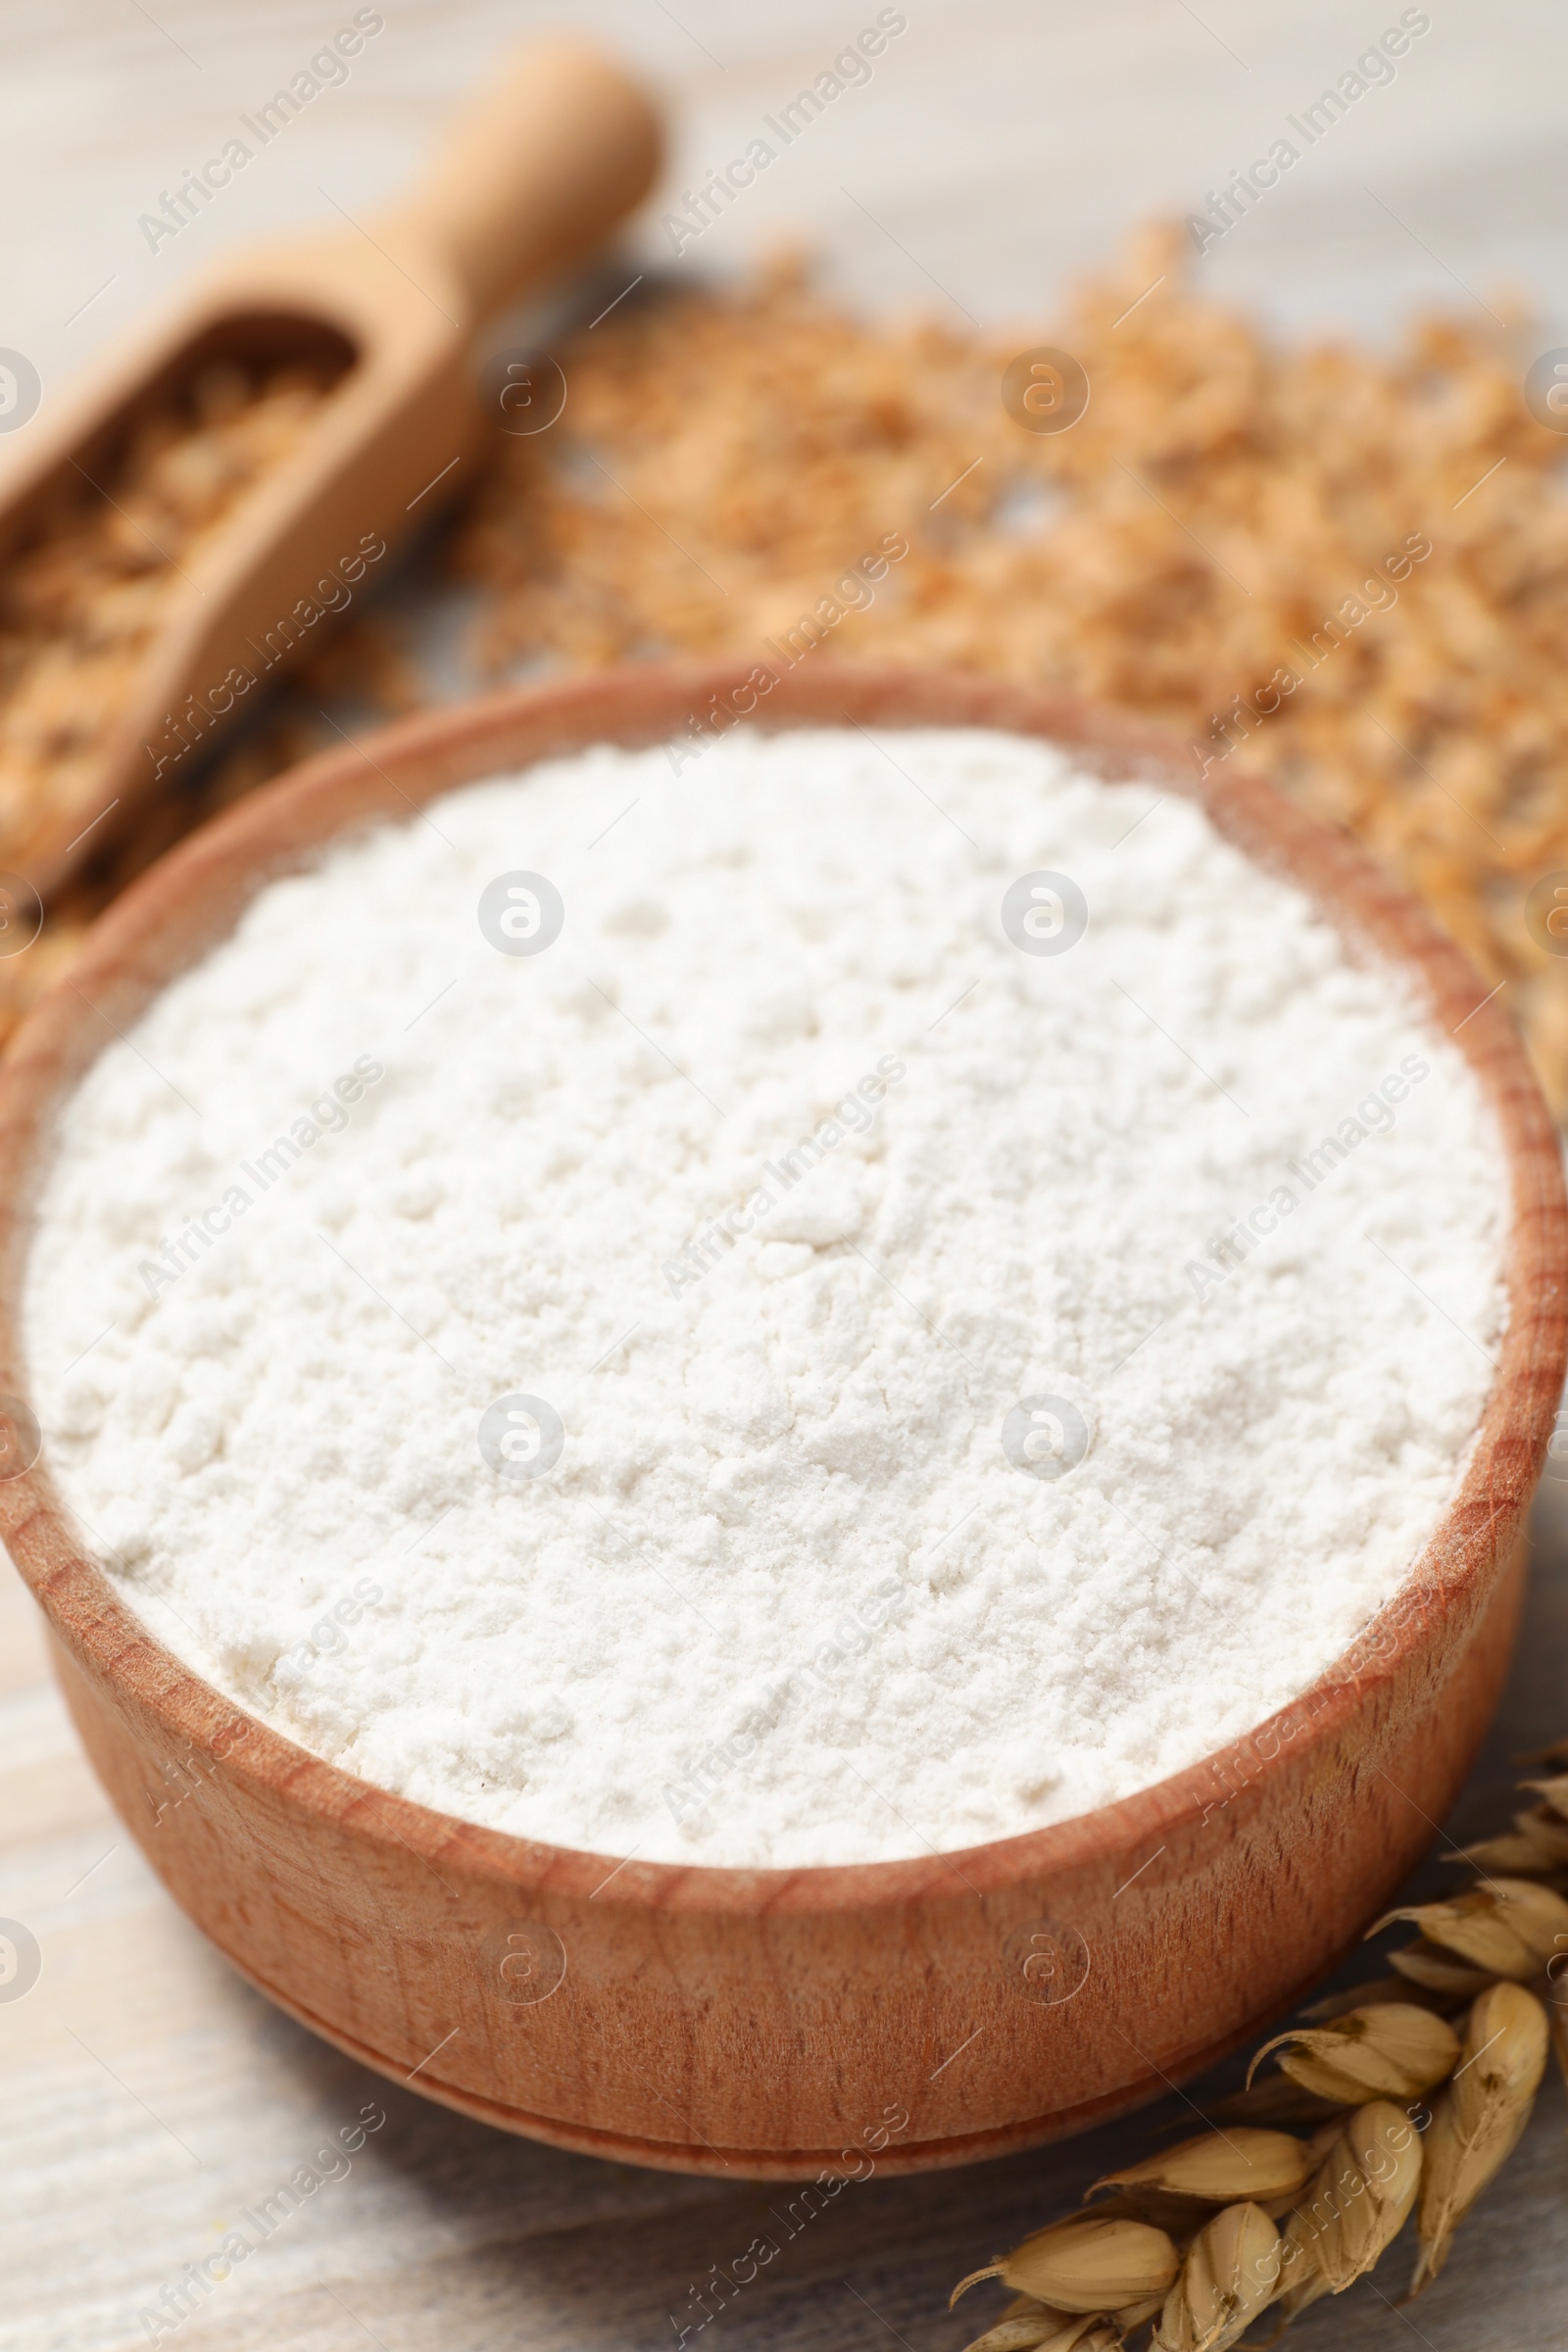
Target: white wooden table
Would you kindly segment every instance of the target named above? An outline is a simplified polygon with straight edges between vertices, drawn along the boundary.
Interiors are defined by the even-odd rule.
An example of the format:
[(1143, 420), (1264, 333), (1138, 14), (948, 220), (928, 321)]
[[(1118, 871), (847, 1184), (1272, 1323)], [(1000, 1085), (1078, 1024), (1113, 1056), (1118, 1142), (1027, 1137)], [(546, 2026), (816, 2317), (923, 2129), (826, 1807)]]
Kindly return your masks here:
[[(42, 1976), (24, 1999), (0, 2002), (0, 2352), (122, 2352), (148, 2339), (136, 2314), (371, 2100), (387, 2121), (172, 2337), (192, 2352), (345, 2352), (368, 2339), (392, 2352), (673, 2346), (694, 2286), (756, 2234), (776, 2192), (748, 2182), (691, 2181), (556, 2154), (460, 2121), (369, 2077), (279, 2016), (234, 1978), (169, 1902), (96, 1788), (48, 1679), (31, 1603), (0, 1566), (0, 1915), (25, 1922), (42, 1946)], [(907, 31), (677, 268), (726, 272), (790, 227), (815, 239), (842, 293), (869, 307), (953, 304), (984, 320), (1047, 317), (1063, 284), (1141, 216), (1193, 210), (1400, 17), (1394, 0), (1368, 10), (1329, 0), (906, 0)], [(227, 242), (373, 206), (414, 164), (437, 121), (507, 41), (566, 12), (497, 0), (381, 0), (384, 22), (342, 87), (324, 90), (189, 229), (150, 250), (137, 218), (301, 67), (355, 9), (273, 0), (15, 0), (0, 21), (0, 217), (9, 224), (0, 340), (38, 366), (46, 396), (192, 263)], [(1431, 30), (1202, 265), (1214, 288), (1297, 331), (1332, 325), (1380, 336), (1413, 306), (1526, 290), (1544, 312), (1543, 345), (1568, 340), (1562, 147), (1568, 14), (1547, 0), (1431, 1)], [(1192, 2107), (1173, 2099), (1168, 2114), (968, 2172), (855, 2186), (799, 2237), (706, 2335), (735, 2351), (954, 2351), (973, 2329), (943, 2309), (953, 2278), (1073, 2202), (1084, 2184)], [(1396, 2313), (1369, 2281), (1306, 2316), (1292, 2340), (1350, 2352), (1558, 2352), (1568, 2332), (1568, 2150), (1561, 2090), (1551, 2085), (1510, 2169), (1466, 2230), (1446, 2278), (1411, 2313)], [(878, 13), (876, 0), (593, 0), (573, 11), (664, 84), (676, 115), (673, 196), (732, 153)], [(1496, 1736), (1450, 1827), (1461, 1838), (1502, 1821), (1513, 1754), (1568, 1730), (1568, 1486), (1543, 1505), (1526, 1639)], [(629, 244), (638, 266), (670, 260), (655, 220)]]

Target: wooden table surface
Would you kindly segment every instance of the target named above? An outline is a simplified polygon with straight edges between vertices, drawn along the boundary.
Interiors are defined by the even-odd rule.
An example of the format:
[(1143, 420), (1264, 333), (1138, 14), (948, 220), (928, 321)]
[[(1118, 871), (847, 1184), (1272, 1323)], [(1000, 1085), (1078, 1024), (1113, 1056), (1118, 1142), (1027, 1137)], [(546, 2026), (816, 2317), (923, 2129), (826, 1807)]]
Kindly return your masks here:
[[(0, 1916), (25, 1922), (43, 1951), (38, 1984), (0, 2009), (0, 2352), (117, 2352), (149, 2340), (137, 2314), (369, 2101), (387, 2121), (169, 2340), (197, 2352), (344, 2352), (368, 2340), (391, 2352), (668, 2347), (700, 2314), (691, 2291), (765, 2228), (778, 2191), (741, 2181), (693, 2181), (553, 2153), (459, 2120), (366, 2074), (283, 2018), (234, 1977), (171, 1904), (96, 1788), (48, 1676), (34, 1610), (8, 1568), (0, 1567)], [(951, 306), (984, 320), (1046, 318), (1063, 283), (1151, 213), (1188, 214), (1344, 71), (1401, 11), (1306, 0), (905, 0), (908, 30), (676, 270), (729, 272), (790, 229), (818, 244), (830, 282), (866, 307)], [(10, 229), (0, 345), (30, 357), (49, 394), (187, 269), (221, 247), (280, 226), (363, 215), (413, 167), (437, 121), (510, 39), (568, 13), (495, 0), (381, 0), (383, 22), (341, 87), (325, 90), (181, 236), (151, 251), (137, 220), (356, 13), (285, 0), (54, 0), (0, 17), (0, 199)], [(1201, 266), (1216, 293), (1262, 309), (1285, 331), (1389, 332), (1413, 306), (1527, 294), (1543, 317), (1541, 347), (1568, 339), (1562, 144), (1568, 13), (1546, 0), (1431, 1), (1431, 29)], [(1074, 2201), (1085, 2183), (1221, 2094), (1235, 2069), (1142, 2118), (1059, 2148), (952, 2174), (850, 2187), (702, 2334), (732, 2351), (956, 2351), (973, 2328), (943, 2308), (953, 2279)], [(1513, 2163), (1466, 2228), (1446, 2278), (1410, 2312), (1392, 2308), (1393, 2278), (1314, 2309), (1292, 2334), (1306, 2351), (1558, 2352), (1568, 2334), (1568, 2143), (1561, 2087), (1550, 2083)], [(874, 1), (589, 0), (570, 19), (605, 34), (666, 88), (676, 122), (669, 196), (628, 245), (632, 269), (671, 263), (656, 217), (877, 16)], [(1513, 1755), (1568, 1730), (1568, 1483), (1540, 1506), (1528, 1625), (1496, 1734), (1447, 1831), (1470, 1837), (1505, 1819)], [(1439, 1859), (1421, 1874), (1427, 1890), (1452, 1880)]]

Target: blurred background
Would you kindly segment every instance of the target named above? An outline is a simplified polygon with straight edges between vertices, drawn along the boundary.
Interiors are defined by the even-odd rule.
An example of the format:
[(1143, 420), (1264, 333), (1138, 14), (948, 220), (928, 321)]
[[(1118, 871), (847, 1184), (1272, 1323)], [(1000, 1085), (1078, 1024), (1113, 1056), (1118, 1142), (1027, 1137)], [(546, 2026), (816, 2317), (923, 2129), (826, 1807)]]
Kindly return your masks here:
[[(1568, 532), (1556, 426), (1526, 408), (1526, 370), (1568, 340), (1567, 16), (1541, 0), (1405, 10), (1390, 0), (1116, 0), (1094, 11), (1055, 0), (604, 0), (571, 13), (662, 93), (672, 138), (665, 183), (612, 255), (489, 337), (557, 353), (569, 389), (562, 430), (491, 441), (485, 466), (292, 685), (65, 895), (36, 953), (0, 971), (1, 1029), (124, 879), (205, 812), (349, 729), (504, 678), (671, 650), (747, 650), (790, 622), (887, 529), (907, 530), (912, 554), (876, 609), (848, 616), (831, 652), (979, 662), (1124, 700), (1222, 757), (1236, 744), (1391, 860), (1508, 996), (1559, 1109), (1568, 1091), (1568, 965), (1528, 918), (1529, 892), (1568, 862)], [(384, 2101), (388, 2128), (178, 2333), (190, 2345), (448, 2351), (678, 2343), (694, 2286), (765, 2226), (765, 2188), (647, 2175), (505, 2140), (361, 2073), (253, 1996), (174, 1911), (97, 1791), (53, 1690), (31, 1608), (7, 1569), (0, 1598), (0, 1913), (34, 1923), (46, 1965), (27, 2001), (0, 2006), (0, 2348), (115, 2352), (149, 2339), (136, 2312), (368, 2098)], [(41, 409), (198, 268), (269, 233), (370, 222), (505, 51), (563, 12), (490, 0), (330, 8), (243, 0), (20, 0), (0, 16), (0, 204), (10, 230), (0, 342), (37, 369)], [(1076, 2200), (1084, 2182), (1194, 2120), (1232, 2077), (1087, 2140), (960, 2174), (851, 2188), (710, 2331), (731, 2346), (957, 2349), (974, 2330), (944, 2309), (951, 2280)], [(1369, 2280), (1298, 2324), (1303, 2348), (1559, 2346), (1568, 2147), (1551, 2094), (1415, 2324)], [(1568, 1731), (1568, 1484), (1547, 1480), (1521, 1662), (1499, 1727), (1449, 1834), (1502, 1827), (1517, 1755)], [(1361, 620), (1272, 724), (1256, 690), (1392, 547), (1424, 532), (1434, 551), (1396, 607)], [(169, 230), (169, 196), (351, 23), (364, 44), (195, 216)], [(1067, 432), (1026, 430), (999, 396), (1004, 364), (1037, 347), (1067, 350), (1088, 368), (1090, 408)], [(762, 129), (867, 26), (899, 20), (880, 54), (787, 143)], [(708, 223), (691, 196), (760, 134), (777, 160)], [(1244, 204), (1224, 192), (1283, 139), (1297, 158)]]
[[(710, 0), (583, 0), (569, 11), (512, 0), (392, 0), (343, 86), (328, 91), (177, 240), (149, 253), (136, 221), (182, 170), (200, 164), (356, 11), (199, 0), (55, 0), (46, 8), (22, 3), (0, 18), (0, 187), (12, 229), (6, 332), (51, 382), (82, 366), (180, 273), (231, 242), (374, 206), (416, 166), (441, 121), (514, 38), (563, 25), (603, 38), (672, 96), (671, 193), (744, 148), (759, 121), (819, 72), (878, 8)], [(1123, 0), (1095, 11), (1053, 0), (919, 0), (873, 73), (686, 258), (705, 271), (739, 271), (784, 231), (819, 245), (832, 290), (876, 312), (951, 297), (988, 324), (1052, 316), (1072, 276), (1113, 252), (1131, 223), (1194, 211), (1402, 16), (1400, 6), (1296, 0)], [(1546, 0), (1494, 0), (1483, 11), (1437, 3), (1391, 83), (1369, 93), (1246, 226), (1204, 257), (1213, 291), (1293, 331), (1348, 327), (1381, 340), (1413, 306), (1518, 288), (1540, 306), (1545, 326), (1568, 324), (1561, 93), (1568, 65), (1568, 20)], [(669, 258), (653, 221), (629, 245), (643, 262)]]

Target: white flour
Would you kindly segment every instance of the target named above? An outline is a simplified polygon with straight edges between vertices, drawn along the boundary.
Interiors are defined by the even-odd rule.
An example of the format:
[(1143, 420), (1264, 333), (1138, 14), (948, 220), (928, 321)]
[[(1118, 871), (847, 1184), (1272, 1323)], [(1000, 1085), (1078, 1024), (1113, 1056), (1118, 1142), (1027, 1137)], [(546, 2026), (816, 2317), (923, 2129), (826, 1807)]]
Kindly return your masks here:
[[(609, 1854), (766, 1866), (884, 1858), (1012, 1835), (1130, 1793), (1208, 1753), (1297, 1694), (1393, 1593), (1456, 1487), (1504, 1322), (1505, 1177), (1479, 1088), (1393, 973), (1357, 967), (1295, 890), (1254, 870), (1179, 799), (1095, 782), (1048, 747), (977, 732), (731, 734), (677, 779), (664, 752), (600, 752), (460, 792), (264, 891), (233, 936), (101, 1057), (69, 1106), (27, 1281), (26, 1335), (35, 1396), (62, 1490), (125, 1595), (172, 1648), (256, 1714), (368, 1780), (482, 1823)], [(479, 927), (480, 894), (519, 869), (556, 886), (565, 926), (539, 954), (500, 953)], [(1071, 880), (1025, 904), (1036, 949), (1086, 931), (1062, 953), (1022, 952), (1002, 930), (1003, 893), (1041, 868)], [(506, 897), (514, 947), (550, 935), (553, 900)]]

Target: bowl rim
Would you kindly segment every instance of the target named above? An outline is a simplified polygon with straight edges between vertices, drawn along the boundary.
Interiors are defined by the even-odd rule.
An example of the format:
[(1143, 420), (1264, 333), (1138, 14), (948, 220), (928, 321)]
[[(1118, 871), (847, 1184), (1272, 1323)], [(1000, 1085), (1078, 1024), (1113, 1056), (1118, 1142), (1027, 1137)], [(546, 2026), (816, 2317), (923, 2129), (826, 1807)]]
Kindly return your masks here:
[[(688, 1913), (861, 1911), (987, 1894), (1114, 1860), (1211, 1814), (1330, 1742), (1477, 1601), (1510, 1555), (1546, 1452), (1568, 1361), (1568, 1206), (1557, 1136), (1511, 1021), (1457, 948), (1349, 835), (1321, 823), (1222, 753), (1198, 769), (1176, 738), (1112, 709), (979, 673), (860, 664), (829, 658), (802, 674), (737, 660), (624, 664), (420, 712), (305, 761), (209, 820), (151, 866), (96, 920), (76, 960), (29, 1012), (0, 1066), (0, 1396), (27, 1402), (19, 1310), (35, 1186), (46, 1172), (54, 1112), (119, 1027), (229, 931), (245, 902), (269, 880), (309, 863), (326, 842), (382, 819), (406, 823), (439, 793), (597, 742), (671, 746), (672, 765), (741, 720), (774, 731), (841, 725), (977, 727), (1065, 743), (1110, 781), (1146, 780), (1190, 799), (1253, 861), (1293, 877), (1351, 944), (1415, 971), (1434, 1022), (1452, 1032), (1492, 1106), (1503, 1140), (1513, 1213), (1505, 1265), (1510, 1318), (1465, 1475), (1422, 1553), (1359, 1637), (1297, 1698), (1222, 1748), (1131, 1796), (1060, 1822), (973, 1845), (885, 1861), (761, 1868), (621, 1858), (486, 1828), (379, 1788), (317, 1756), (209, 1685), (146, 1628), (90, 1556), (53, 1484), (46, 1457), (0, 1484), (0, 1534), (65, 1651), (184, 1751), (348, 1833), (394, 1836), (424, 1861), (543, 1894)], [(1217, 1768), (1245, 1756), (1240, 1793)]]

